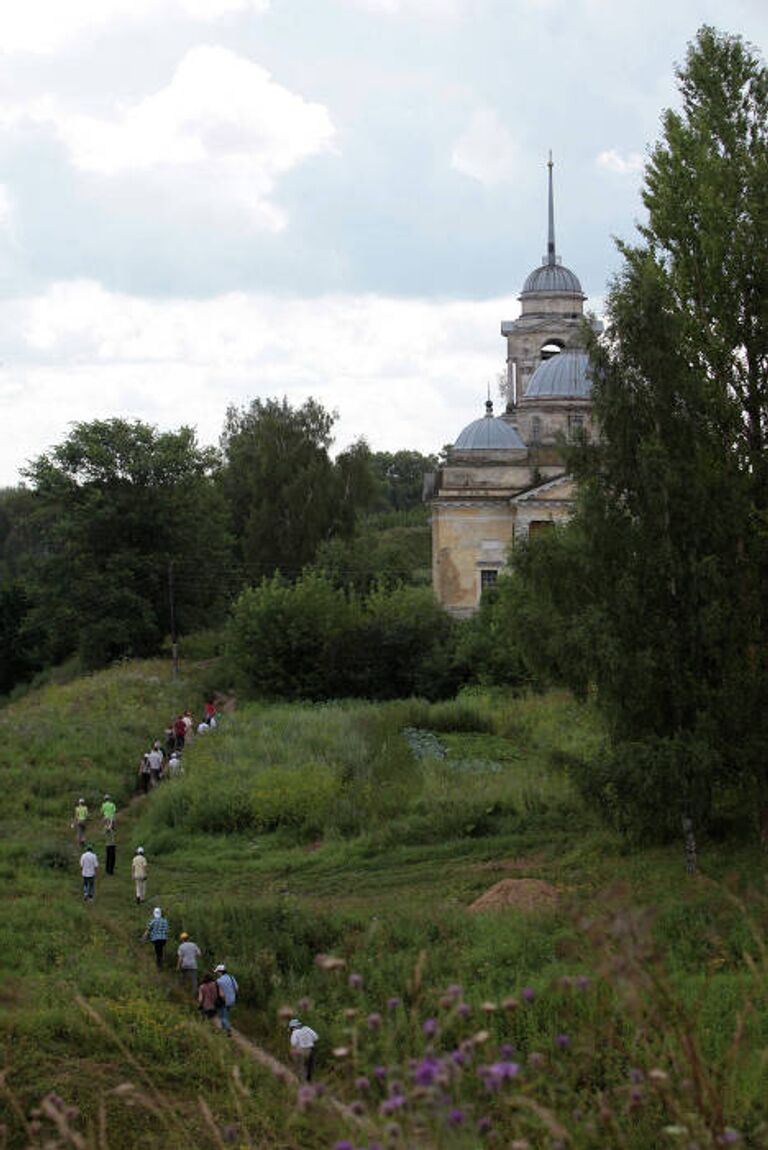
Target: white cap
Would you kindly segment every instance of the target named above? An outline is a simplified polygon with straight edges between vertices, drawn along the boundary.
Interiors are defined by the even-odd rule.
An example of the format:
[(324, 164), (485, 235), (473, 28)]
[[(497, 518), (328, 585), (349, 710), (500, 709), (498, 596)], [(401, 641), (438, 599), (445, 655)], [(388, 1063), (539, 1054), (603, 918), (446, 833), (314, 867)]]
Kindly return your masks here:
[(161, 908), (157, 907), (155, 907), (153, 911), (153, 917), (156, 918), (160, 918), (162, 915)]
[(302, 1024), (300, 1020), (296, 1018), (289, 1020), (291, 1021), (288, 1023), (289, 1029), (301, 1028)]
[(143, 846), (138, 846), (136, 849), (136, 853), (139, 854), (144, 854), (144, 850)]
[(214, 969), (214, 973), (222, 973), (226, 972), (226, 966), (223, 964), (218, 964)]

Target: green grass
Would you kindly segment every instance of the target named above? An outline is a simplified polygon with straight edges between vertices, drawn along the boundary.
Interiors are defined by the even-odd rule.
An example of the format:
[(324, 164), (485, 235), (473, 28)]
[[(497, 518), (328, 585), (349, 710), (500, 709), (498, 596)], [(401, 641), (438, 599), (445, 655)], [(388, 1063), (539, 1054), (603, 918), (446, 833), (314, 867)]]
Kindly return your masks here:
[[(436, 1055), (464, 1045), (470, 1063), (452, 1063), (449, 1086), (422, 1089), (396, 1114), (406, 1146), (476, 1148), (475, 1120), (489, 1112), (495, 1125), (482, 1141), (500, 1150), (517, 1137), (551, 1148), (553, 1123), (565, 1124), (570, 1145), (638, 1148), (665, 1144), (664, 1126), (681, 1125), (700, 1146), (714, 1146), (726, 1123), (743, 1129), (751, 1146), (765, 1146), (768, 1016), (763, 942), (768, 921), (757, 848), (742, 844), (704, 844), (701, 878), (687, 878), (680, 848), (631, 850), (585, 809), (571, 781), (580, 759), (597, 751), (604, 737), (596, 714), (561, 694), (523, 698), (473, 690), (453, 703), (400, 702), (378, 706), (353, 701), (325, 706), (243, 706), (186, 752), (184, 776), (133, 802), (139, 754), (176, 711), (202, 705), (203, 683), (192, 674), (172, 681), (166, 663), (128, 665), (75, 682), (50, 684), (0, 711), (2, 914), (0, 918), (0, 1020), (8, 1146), (42, 1146), (45, 1135), (23, 1125), (40, 1099), (54, 1091), (79, 1111), (68, 1118), (92, 1148), (217, 1146), (232, 1127), (237, 1144), (314, 1150), (349, 1135), (356, 1147), (386, 1136), (385, 1087), (373, 1085), (361, 1129), (320, 1098), (303, 1110), (290, 1090), (197, 1019), (169, 972), (158, 977), (141, 934), (149, 910), (134, 906), (128, 867), (133, 848), (141, 841), (150, 860), (149, 899), (197, 940), (209, 965), (226, 958), (242, 985), (235, 1023), (278, 1057), (287, 1057), (281, 1009), (296, 1011), (301, 1000), (322, 1037), (321, 1076), (337, 1099), (356, 1100), (355, 1078), (381, 1063), (409, 1082), (408, 1062), (430, 1047), (420, 1028), (427, 1017), (439, 1020)], [(120, 802), (117, 875), (99, 877), (96, 903), (83, 906), (70, 824), (72, 807), (81, 792), (94, 810), (106, 789)], [(497, 881), (525, 877), (549, 881), (562, 892), (558, 907), (475, 915), (466, 908)], [(509, 1046), (524, 1070), (513, 1088), (539, 1110), (487, 1093), (474, 1068)], [(630, 1068), (643, 1070), (642, 1102), (630, 1100)], [(472, 1119), (453, 1127), (446, 1116), (447, 1096)], [(317, 965), (317, 954), (334, 955), (347, 965), (335, 971)], [(445, 988), (461, 983), (462, 1014)], [(570, 1036), (568, 1050), (554, 1052), (560, 1033)], [(350, 988), (349, 973), (360, 974), (362, 988)], [(656, 1067), (671, 1085), (646, 1077)], [(383, 1015), (382, 1025), (367, 1026), (370, 1013)]]

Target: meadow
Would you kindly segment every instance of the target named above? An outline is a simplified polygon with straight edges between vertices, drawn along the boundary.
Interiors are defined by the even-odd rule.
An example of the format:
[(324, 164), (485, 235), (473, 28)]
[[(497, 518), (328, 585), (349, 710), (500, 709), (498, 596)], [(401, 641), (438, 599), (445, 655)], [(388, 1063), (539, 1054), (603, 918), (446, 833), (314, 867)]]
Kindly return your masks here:
[[(755, 844), (727, 840), (702, 844), (700, 875), (687, 876), (681, 846), (639, 849), (604, 829), (579, 798), (572, 779), (582, 759), (598, 752), (604, 736), (596, 713), (563, 693), (524, 697), (499, 692), (467, 691), (450, 703), (228, 704), (216, 733), (198, 737), (184, 753), (184, 773), (144, 798), (136, 794), (138, 758), (174, 714), (188, 706), (200, 712), (211, 667), (171, 679), (167, 663), (130, 663), (72, 682), (40, 687), (0, 710), (2, 913), (0, 917), (1, 1147), (144, 1147), (407, 1148), (545, 1147), (768, 1146), (768, 994), (766, 984), (764, 863)], [(241, 985), (233, 1020), (244, 1040), (230, 1042), (198, 1016), (171, 968), (159, 975), (141, 935), (153, 904), (163, 906), (175, 935), (186, 929), (200, 946), (207, 966), (224, 960)], [(116, 876), (99, 875), (95, 903), (83, 904), (71, 816), (81, 793), (94, 810), (108, 790), (120, 808)], [(264, 1062), (267, 1053), (289, 1066), (286, 1019), (297, 1012), (320, 1033), (317, 1086), (298, 1086)], [(141, 843), (150, 862), (148, 904), (134, 905), (129, 858)], [(103, 863), (103, 840), (95, 819), (91, 832)]]

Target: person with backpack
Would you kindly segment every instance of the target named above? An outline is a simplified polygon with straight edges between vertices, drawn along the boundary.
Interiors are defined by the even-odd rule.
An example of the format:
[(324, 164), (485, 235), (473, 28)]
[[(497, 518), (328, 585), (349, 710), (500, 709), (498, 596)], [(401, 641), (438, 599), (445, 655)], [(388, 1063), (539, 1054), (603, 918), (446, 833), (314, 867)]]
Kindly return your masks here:
[(231, 1037), (231, 1029), (230, 1012), (236, 1001), (239, 988), (236, 979), (227, 970), (226, 965), (222, 963), (215, 967), (214, 972), (218, 989), (218, 996), (216, 1002), (216, 1009), (221, 1028), (227, 1036)]
[(216, 1016), (217, 1010), (216, 1004), (219, 997), (219, 989), (213, 973), (207, 972), (203, 976), (197, 994), (198, 1008), (205, 1018), (212, 1019)]

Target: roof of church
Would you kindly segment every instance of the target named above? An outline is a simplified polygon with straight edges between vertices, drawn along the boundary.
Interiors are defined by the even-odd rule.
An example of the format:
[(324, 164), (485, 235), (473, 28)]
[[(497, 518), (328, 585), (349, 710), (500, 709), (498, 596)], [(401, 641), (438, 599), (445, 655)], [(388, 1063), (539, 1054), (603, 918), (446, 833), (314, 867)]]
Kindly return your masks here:
[(556, 254), (554, 218), (553, 177), (553, 164), (551, 151), (548, 163), (548, 234), (547, 253), (543, 259), (541, 266), (533, 270), (525, 280), (521, 294), (522, 297), (535, 293), (560, 294), (573, 294), (584, 295), (578, 276), (562, 264)]
[(536, 369), (530, 379), (523, 399), (558, 397), (558, 398), (590, 398), (592, 381), (589, 372), (589, 359), (586, 353), (580, 351), (566, 350), (542, 362)]
[(529, 274), (524, 283), (521, 295), (525, 295), (538, 292), (576, 294), (583, 295), (582, 287), (578, 278), (571, 270), (559, 263), (546, 263)]
[(462, 451), (483, 450), (504, 450), (525, 449), (525, 444), (514, 427), (500, 417), (494, 417), (492, 400), (486, 401), (486, 412), (485, 416), (472, 422), (462, 430), (454, 445), (454, 449)]

